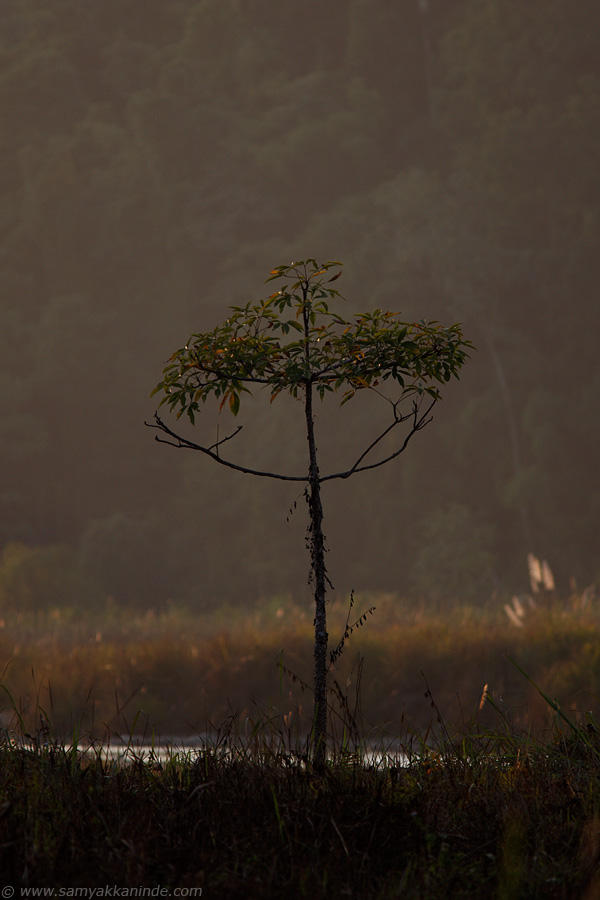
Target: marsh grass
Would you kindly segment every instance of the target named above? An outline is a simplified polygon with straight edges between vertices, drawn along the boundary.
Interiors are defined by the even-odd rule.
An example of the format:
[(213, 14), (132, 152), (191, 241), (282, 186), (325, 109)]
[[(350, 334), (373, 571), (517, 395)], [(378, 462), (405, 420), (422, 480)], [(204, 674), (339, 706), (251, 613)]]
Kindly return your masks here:
[[(221, 723), (235, 712), (240, 721), (279, 714), (298, 735), (310, 732), (312, 625), (303, 610), (290, 599), (282, 596), (247, 610), (221, 609), (202, 616), (176, 606), (142, 615), (111, 605), (99, 615), (76, 614), (73, 610), (7, 615), (0, 622), (0, 672), (28, 731), (39, 728), (36, 710), (45, 709), (59, 736), (68, 740), (75, 729), (101, 739), (107, 732), (153, 731), (166, 736), (192, 736), (206, 731), (208, 722)], [(596, 697), (600, 694), (600, 616), (592, 604), (580, 609), (574, 601), (528, 612), (522, 627), (514, 627), (499, 602), (485, 610), (466, 607), (430, 614), (390, 596), (356, 598), (356, 618), (375, 606), (366, 626), (355, 631), (329, 671), (334, 738), (356, 744), (358, 734), (371, 740), (409, 728), (423, 734), (432, 722), (432, 709), (424, 697), (427, 680), (444, 721), (465, 721), (477, 707), (485, 684), (491, 699), (510, 716), (513, 726), (542, 736), (556, 714), (509, 660), (513, 660), (578, 722), (599, 713)], [(344, 599), (332, 603), (329, 618), (332, 650), (347, 628), (348, 606)], [(14, 705), (0, 702), (0, 721), (9, 728)], [(478, 713), (479, 723), (491, 723), (495, 712), (488, 701)]]
[(515, 730), (507, 716), (489, 699), (496, 720), (491, 728), (473, 719), (456, 728), (443, 721), (435, 700), (427, 688), (439, 727), (420, 737), (408, 732), (392, 748), (382, 739), (376, 754), (335, 744), (325, 769), (312, 770), (308, 749), (290, 727), (289, 719), (274, 714), (253, 720), (252, 727), (232, 715), (199, 750), (171, 748), (160, 756), (151, 749), (139, 750), (132, 735), (119, 763), (107, 759), (97, 741), (85, 750), (56, 741), (50, 724), (24, 742), (5, 735), (0, 744), (0, 867), (4, 885), (64, 887), (202, 887), (204, 897), (235, 898), (486, 898), (542, 898), (565, 900), (596, 897), (600, 884), (600, 730), (593, 720), (579, 727), (567, 716), (542, 740)]
[[(508, 898), (591, 899), (600, 895), (600, 727), (593, 708), (599, 677), (599, 618), (592, 609), (561, 606), (535, 612), (517, 629), (500, 610), (461, 609), (430, 619), (387, 598), (368, 598), (362, 607), (378, 606), (377, 614), (353, 638), (331, 670), (331, 753), (324, 771), (312, 771), (305, 660), (310, 657), (310, 625), (290, 600), (281, 599), (233, 618), (230, 611), (199, 620), (182, 609), (136, 617), (114, 607), (96, 620), (64, 612), (8, 618), (0, 630), (0, 652), (8, 663), (2, 682), (4, 728), (0, 742), (0, 870), (5, 885), (37, 886), (203, 887), (204, 897)], [(348, 607), (332, 608), (332, 635), (344, 633)], [(161, 741), (161, 734), (195, 735), (196, 748)], [(106, 750), (109, 742), (120, 749), (118, 762)]]

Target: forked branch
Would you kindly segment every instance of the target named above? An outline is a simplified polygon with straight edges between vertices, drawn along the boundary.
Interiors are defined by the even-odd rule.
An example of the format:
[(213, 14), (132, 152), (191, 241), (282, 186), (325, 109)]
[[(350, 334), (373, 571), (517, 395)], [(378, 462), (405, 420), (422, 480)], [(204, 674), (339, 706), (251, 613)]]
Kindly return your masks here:
[(215, 461), (231, 469), (260, 477), (267, 477), (279, 480), (292, 481), (307, 481), (307, 476), (292, 476), (258, 470), (229, 461), (220, 456), (218, 451), (220, 446), (237, 435), (242, 430), (240, 425), (233, 433), (219, 440), (209, 447), (198, 444), (178, 434), (168, 427), (156, 412), (154, 416), (156, 425), (145, 421), (146, 426), (160, 431), (168, 435), (173, 440), (167, 440), (155, 434), (155, 440), (160, 443), (168, 444), (179, 449), (192, 449), (205, 454)]
[[(437, 401), (433, 399), (425, 411), (419, 415), (420, 406), (414, 401), (411, 415), (398, 416), (395, 409), (395, 419), (366, 449), (358, 458), (352, 467), (345, 471), (324, 476), (320, 479), (322, 482), (334, 479), (345, 479), (357, 473), (377, 468), (389, 462), (399, 456), (406, 448), (413, 435), (424, 428), (433, 419), (429, 414)], [(380, 441), (398, 425), (408, 420), (411, 417), (413, 421), (412, 426), (399, 448), (384, 458), (376, 462), (363, 465), (361, 463)]]
[[(346, 479), (357, 473), (380, 467), (400, 455), (406, 448), (412, 436), (426, 426), (431, 420), (430, 412), (437, 400), (433, 399), (424, 412), (420, 414), (420, 406), (415, 400), (411, 414), (398, 414), (397, 404), (393, 404), (394, 408), (394, 421), (381, 432), (359, 456), (355, 462), (349, 469), (321, 476), (318, 479), (320, 483), (336, 479)], [(200, 452), (226, 467), (246, 474), (286, 481), (305, 482), (310, 480), (309, 475), (289, 475), (263, 470), (259, 470), (233, 462), (222, 457), (218, 451), (221, 446), (238, 435), (243, 428), (239, 425), (234, 431), (209, 446), (200, 445), (176, 433), (155, 412), (154, 416), (155, 424), (145, 422), (146, 426), (157, 430), (167, 435), (171, 440), (155, 435), (155, 441), (180, 449), (192, 449)], [(412, 418), (412, 426), (400, 447), (377, 462), (361, 465), (363, 461), (392, 430)]]

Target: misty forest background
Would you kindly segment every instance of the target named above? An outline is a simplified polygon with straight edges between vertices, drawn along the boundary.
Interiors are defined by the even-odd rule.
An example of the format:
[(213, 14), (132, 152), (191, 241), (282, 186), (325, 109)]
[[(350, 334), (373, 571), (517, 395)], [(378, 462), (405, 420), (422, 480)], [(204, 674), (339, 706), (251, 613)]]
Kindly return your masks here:
[[(390, 591), (434, 609), (460, 601), (479, 605), (527, 588), (527, 553), (549, 560), (561, 592), (598, 578), (600, 390), (599, 217), (600, 73), (598, 9), (593, 2), (486, 0), (304, 0), (174, 0), (149, 7), (138, 0), (20, 0), (2, 6), (0, 34), (0, 386), (0, 603), (3, 609), (103, 606), (107, 599), (144, 610), (172, 601), (202, 610), (284, 594), (308, 599), (304, 501), (296, 489), (224, 471), (199, 455), (155, 445), (145, 423), (157, 405), (149, 396), (169, 355), (195, 331), (207, 330), (225, 319), (227, 308), (270, 293), (263, 283), (272, 266), (308, 256), (342, 260), (346, 313), (380, 307), (402, 312), (407, 320), (461, 321), (478, 350), (436, 409), (435, 419), (396, 463), (337, 487), (324, 486), (329, 572), (337, 591)], [(246, 402), (237, 460), (290, 472), (307, 470), (299, 406)], [(376, 426), (377, 404), (345, 405), (343, 425), (324, 407), (317, 418), (319, 448), (325, 458), (352, 461)], [(208, 412), (195, 429), (217, 427)]]

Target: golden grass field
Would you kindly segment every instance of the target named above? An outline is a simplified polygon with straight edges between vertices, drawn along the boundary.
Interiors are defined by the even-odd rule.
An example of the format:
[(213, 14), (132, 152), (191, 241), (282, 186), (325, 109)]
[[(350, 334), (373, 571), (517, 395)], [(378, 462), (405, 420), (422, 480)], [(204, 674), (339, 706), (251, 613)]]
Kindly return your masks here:
[[(243, 729), (264, 716), (280, 712), (297, 735), (310, 731), (312, 648), (310, 598), (305, 607), (284, 596), (247, 607), (223, 608), (204, 614), (173, 606), (162, 612), (134, 613), (109, 602), (104, 610), (86, 616), (70, 609), (39, 613), (11, 613), (0, 619), (0, 658), (3, 671), (3, 725), (14, 725), (14, 705), (31, 730), (41, 709), (60, 735), (131, 731), (181, 737), (216, 729), (234, 713)], [(466, 606), (444, 612), (428, 610), (392, 596), (357, 596), (349, 623), (374, 605), (375, 611), (351, 636), (330, 673), (332, 707), (354, 714), (363, 734), (375, 741), (379, 735), (399, 736), (410, 730), (422, 733), (440, 720), (455, 728), (475, 718), (484, 724), (500, 714), (516, 728), (543, 733), (555, 713), (519, 669), (579, 722), (596, 709), (600, 683), (600, 615), (590, 591), (561, 600), (552, 596), (532, 609), (522, 600), (518, 625), (505, 611), (503, 601), (489, 602), (484, 610)], [(329, 607), (330, 648), (334, 649), (343, 633), (348, 611), (347, 599), (334, 597)]]

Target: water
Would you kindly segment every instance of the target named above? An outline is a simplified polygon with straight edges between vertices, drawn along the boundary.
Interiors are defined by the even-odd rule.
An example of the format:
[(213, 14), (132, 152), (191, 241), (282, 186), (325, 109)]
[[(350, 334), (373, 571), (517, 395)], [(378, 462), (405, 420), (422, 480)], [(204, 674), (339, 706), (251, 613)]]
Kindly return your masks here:
[[(274, 742), (252, 747), (238, 740), (230, 742), (216, 734), (207, 733), (190, 736), (178, 736), (168, 740), (161, 738), (153, 741), (146, 738), (136, 738), (129, 735), (118, 736), (106, 741), (90, 741), (86, 739), (74, 745), (68, 742), (52, 744), (45, 739), (33, 740), (17, 739), (5, 733), (4, 740), (12, 746), (25, 748), (34, 751), (54, 746), (70, 754), (74, 750), (80, 758), (92, 760), (98, 758), (105, 762), (127, 765), (137, 763), (164, 765), (172, 761), (193, 762), (204, 754), (209, 753), (225, 757), (253, 753), (255, 749), (267, 759), (279, 755), (294, 758), (302, 765), (306, 760), (307, 740), (301, 741), (293, 748)], [(336, 749), (332, 756), (361, 759), (365, 766), (379, 768), (406, 767), (410, 761), (400, 741), (389, 740), (384, 746), (373, 744), (360, 751)]]

